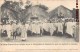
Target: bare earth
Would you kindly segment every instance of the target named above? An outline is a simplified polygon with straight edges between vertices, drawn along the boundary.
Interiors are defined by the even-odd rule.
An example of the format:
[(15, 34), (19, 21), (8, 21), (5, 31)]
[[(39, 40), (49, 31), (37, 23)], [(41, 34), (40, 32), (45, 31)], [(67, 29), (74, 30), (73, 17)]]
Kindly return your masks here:
[[(75, 42), (74, 38), (69, 38), (62, 36), (28, 36), (26, 41), (23, 42)], [(14, 41), (12, 36), (10, 40), (7, 40), (7, 37), (2, 37), (1, 39), (0, 37), (0, 42), (22, 42), (21, 39), (21, 37), (17, 37), (16, 40), (15, 39)]]

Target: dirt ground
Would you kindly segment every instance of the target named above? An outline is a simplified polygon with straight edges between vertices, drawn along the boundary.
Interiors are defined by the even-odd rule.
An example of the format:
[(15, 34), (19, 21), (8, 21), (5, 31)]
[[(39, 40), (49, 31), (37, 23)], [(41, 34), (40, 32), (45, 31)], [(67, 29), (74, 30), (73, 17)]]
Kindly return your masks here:
[[(65, 37), (63, 36), (28, 36), (26, 41), (23, 42), (75, 42), (74, 38)], [(18, 37), (18, 35), (15, 41), (12, 36), (9, 41), (7, 38), (8, 37), (2, 37), (0, 38), (0, 42), (22, 42), (21, 37)]]

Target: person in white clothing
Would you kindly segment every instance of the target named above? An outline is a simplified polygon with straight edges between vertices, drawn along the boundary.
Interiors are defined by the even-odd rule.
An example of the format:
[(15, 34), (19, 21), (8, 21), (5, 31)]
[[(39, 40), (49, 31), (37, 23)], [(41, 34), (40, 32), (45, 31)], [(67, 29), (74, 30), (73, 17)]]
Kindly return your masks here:
[(61, 20), (60, 20), (57, 25), (58, 29), (58, 33), (59, 35), (63, 35), (63, 24)]
[(36, 33), (36, 24), (31, 23), (33, 24), (31, 24), (31, 29), (32, 33)]
[(36, 34), (40, 34), (40, 24), (38, 22), (36, 25)]
[(50, 23), (49, 27), (50, 25), (49, 29), (50, 27), (50, 32), (49, 30), (51, 37), (53, 35), (56, 30), (55, 24), (54, 23)]
[(12, 31), (12, 26), (9, 22), (6, 26), (7, 36), (8, 34), (8, 39), (12, 38), (11, 37)]
[(74, 32), (74, 29), (76, 25), (77, 24), (71, 21), (70, 21), (66, 23), (66, 28), (67, 26), (66, 33), (72, 36), (73, 38), (74, 34), (73, 36)]
[[(22, 41), (26, 41), (27, 37), (27, 33), (26, 29), (28, 29), (29, 25), (27, 23), (25, 26), (25, 23), (22, 23), (21, 31), (22, 29), (21, 34), (21, 39)], [(26, 26), (27, 24), (27, 28)]]

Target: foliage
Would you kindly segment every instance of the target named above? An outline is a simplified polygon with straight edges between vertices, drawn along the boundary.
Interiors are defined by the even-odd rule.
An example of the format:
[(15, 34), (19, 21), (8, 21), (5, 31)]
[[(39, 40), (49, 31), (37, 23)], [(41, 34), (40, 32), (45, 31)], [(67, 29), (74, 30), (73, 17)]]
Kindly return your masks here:
[(39, 5), (39, 7), (45, 10), (49, 10), (47, 9), (49, 8), (44, 5)]
[(33, 5), (26, 5), (25, 8), (27, 9), (31, 7)]

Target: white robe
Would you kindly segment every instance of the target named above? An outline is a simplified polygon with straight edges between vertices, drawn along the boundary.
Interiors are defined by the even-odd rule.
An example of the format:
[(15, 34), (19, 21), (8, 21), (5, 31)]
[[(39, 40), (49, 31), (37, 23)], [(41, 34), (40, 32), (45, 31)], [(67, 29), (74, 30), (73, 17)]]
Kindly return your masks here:
[(73, 29), (76, 25), (76, 23), (72, 22), (67, 22), (66, 25), (67, 26), (66, 33), (70, 34), (73, 38), (74, 29), (73, 31)]
[(53, 23), (51, 23), (49, 24), (50, 28), (50, 33), (52, 36), (53, 33), (56, 29), (55, 24)]
[(58, 28), (58, 32), (62, 32), (63, 35), (63, 24), (58, 22), (57, 26)]
[(6, 28), (7, 34), (9, 39), (11, 37), (12, 27), (13, 26), (9, 24), (5, 26)]
[(49, 32), (49, 23), (43, 23), (42, 26), (42, 28), (48, 32)]
[(30, 30), (29, 29), (29, 24), (25, 24), (26, 31)]
[(22, 32), (21, 30), (21, 38), (22, 40), (26, 40), (27, 38), (26, 26), (24, 24), (21, 28)]
[(36, 25), (35, 24), (31, 24), (31, 31), (35, 33), (36, 33)]
[(42, 28), (48, 32), (50, 32), (51, 36), (53, 33), (56, 29), (55, 24), (53, 23), (43, 23), (41, 26)]
[(39, 34), (40, 34), (41, 24), (37, 24), (36, 32)]

